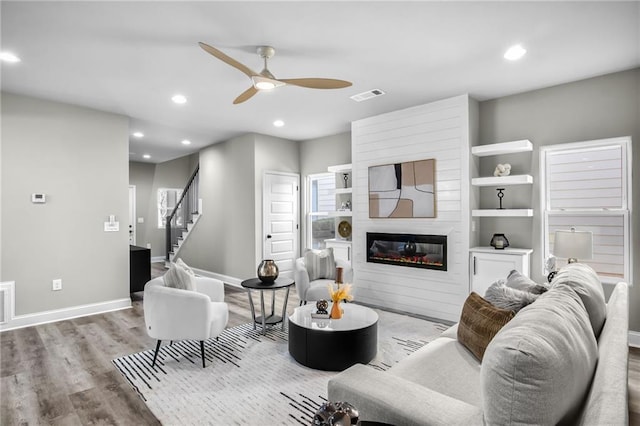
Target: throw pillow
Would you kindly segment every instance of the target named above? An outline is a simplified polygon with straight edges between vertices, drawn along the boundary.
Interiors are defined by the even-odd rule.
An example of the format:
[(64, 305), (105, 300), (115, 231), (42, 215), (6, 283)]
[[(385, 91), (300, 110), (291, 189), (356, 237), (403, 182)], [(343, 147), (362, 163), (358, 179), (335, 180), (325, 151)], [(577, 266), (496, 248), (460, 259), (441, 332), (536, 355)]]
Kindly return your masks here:
[(563, 283), (575, 291), (581, 299), (588, 314), (596, 339), (598, 338), (603, 327), (606, 317), (606, 304), (602, 285), (596, 273), (590, 266), (580, 263), (570, 263), (559, 271), (553, 280), (552, 284), (552, 288)]
[(507, 286), (507, 280), (502, 279), (493, 283), (485, 292), (484, 298), (493, 305), (502, 309), (512, 310), (516, 313), (524, 307), (532, 303), (537, 299), (538, 295), (530, 292), (513, 288)]
[(457, 335), (458, 341), (470, 351), (478, 360), (482, 361), (487, 346), (504, 325), (508, 323), (515, 315), (513, 311), (502, 309), (492, 305), (475, 292), (472, 292), (467, 298), (463, 306), (461, 317), (458, 326)]
[(530, 278), (523, 275), (517, 270), (512, 270), (509, 274), (507, 278), (506, 286), (516, 289), (530, 292), (536, 294), (542, 294), (548, 290), (548, 286), (543, 284), (539, 284), (530, 279)]
[(589, 319), (577, 294), (566, 285), (558, 285), (539, 297), (536, 302), (521, 310), (487, 346), (480, 372), (480, 379), (485, 424), (494, 425), (543, 425), (568, 424), (575, 424), (577, 413), (589, 389), (598, 358), (598, 347), (590, 326)]
[(333, 252), (333, 248), (328, 248), (323, 250), (308, 250), (304, 255), (304, 263), (309, 276), (309, 280), (312, 281), (319, 279), (335, 279), (336, 269), (336, 265)]
[(195, 275), (191, 269), (180, 259), (176, 263), (172, 263), (169, 270), (164, 274), (163, 278), (165, 286), (168, 287), (193, 291), (196, 289), (195, 279)]

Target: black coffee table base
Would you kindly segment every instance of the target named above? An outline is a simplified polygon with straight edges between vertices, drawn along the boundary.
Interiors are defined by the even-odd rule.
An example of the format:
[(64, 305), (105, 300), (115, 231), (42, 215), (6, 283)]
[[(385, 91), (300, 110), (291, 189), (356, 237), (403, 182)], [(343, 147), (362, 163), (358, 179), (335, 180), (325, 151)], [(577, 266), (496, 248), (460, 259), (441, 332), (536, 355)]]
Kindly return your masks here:
[(374, 358), (377, 352), (377, 321), (368, 327), (353, 330), (339, 331), (325, 331), (306, 328), (289, 321), (289, 352), (298, 363), (314, 369), (330, 371), (342, 371), (357, 363), (366, 364)]

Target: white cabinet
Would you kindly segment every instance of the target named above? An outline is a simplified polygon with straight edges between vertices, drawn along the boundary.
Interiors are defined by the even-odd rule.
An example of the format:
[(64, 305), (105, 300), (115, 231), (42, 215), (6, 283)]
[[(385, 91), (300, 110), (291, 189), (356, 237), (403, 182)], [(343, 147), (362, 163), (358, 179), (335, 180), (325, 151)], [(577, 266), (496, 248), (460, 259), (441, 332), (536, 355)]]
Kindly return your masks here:
[(347, 241), (334, 239), (326, 239), (325, 242), (326, 248), (333, 248), (334, 258), (343, 260), (348, 263), (351, 263), (351, 241)]
[(477, 292), (480, 296), (484, 296), (486, 289), (493, 283), (499, 279), (503, 279), (507, 277), (510, 271), (515, 269), (525, 276), (529, 276), (530, 260), (531, 249), (508, 248), (501, 250), (497, 250), (492, 247), (475, 247), (470, 250), (470, 273), (471, 291)]

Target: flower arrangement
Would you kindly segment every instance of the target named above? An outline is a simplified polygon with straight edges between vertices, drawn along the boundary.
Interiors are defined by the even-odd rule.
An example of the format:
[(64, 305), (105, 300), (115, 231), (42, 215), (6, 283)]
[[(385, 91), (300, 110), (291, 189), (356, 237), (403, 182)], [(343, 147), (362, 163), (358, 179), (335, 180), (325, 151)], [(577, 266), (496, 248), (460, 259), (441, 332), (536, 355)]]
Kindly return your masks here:
[(351, 284), (338, 284), (337, 289), (334, 289), (333, 284), (329, 284), (328, 288), (331, 299), (333, 303), (330, 315), (330, 318), (335, 319), (340, 319), (342, 316), (342, 310), (340, 307), (340, 302), (344, 300), (349, 301), (353, 300), (353, 297), (351, 293)]
[(334, 289), (333, 284), (328, 284), (328, 288), (331, 300), (334, 302), (339, 302), (344, 300), (348, 301), (352, 301), (353, 297), (351, 293), (351, 284), (339, 284), (337, 288), (338, 289)]

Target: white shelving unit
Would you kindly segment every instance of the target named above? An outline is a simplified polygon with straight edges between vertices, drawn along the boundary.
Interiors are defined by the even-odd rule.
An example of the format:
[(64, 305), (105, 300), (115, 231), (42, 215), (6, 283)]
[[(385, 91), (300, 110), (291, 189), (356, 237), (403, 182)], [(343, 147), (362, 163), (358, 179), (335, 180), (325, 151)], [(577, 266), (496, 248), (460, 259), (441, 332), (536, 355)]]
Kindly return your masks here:
[[(533, 150), (532, 143), (528, 140), (519, 140), (517, 141), (505, 142), (478, 146), (474, 146), (471, 151), (474, 156), (481, 157), (528, 152)], [(523, 175), (495, 176), (473, 178), (471, 182), (472, 186), (484, 187), (491, 186), (496, 186), (529, 185), (533, 184), (533, 177), (528, 174)], [(533, 217), (533, 209), (476, 209), (472, 211), (472, 217)]]
[[(335, 194), (336, 211), (328, 213), (330, 216), (335, 218), (335, 222), (336, 238), (324, 240), (327, 248), (332, 247), (334, 250), (334, 256), (347, 262), (351, 262), (351, 252), (352, 248), (351, 235), (344, 237), (339, 234), (339, 225), (344, 221), (348, 222), (350, 227), (352, 223), (352, 177), (351, 173), (352, 169), (352, 164), (343, 164), (328, 167), (328, 171), (335, 174), (335, 181), (336, 185)], [(350, 208), (343, 208), (348, 205)], [(347, 178), (345, 182), (345, 174)]]

